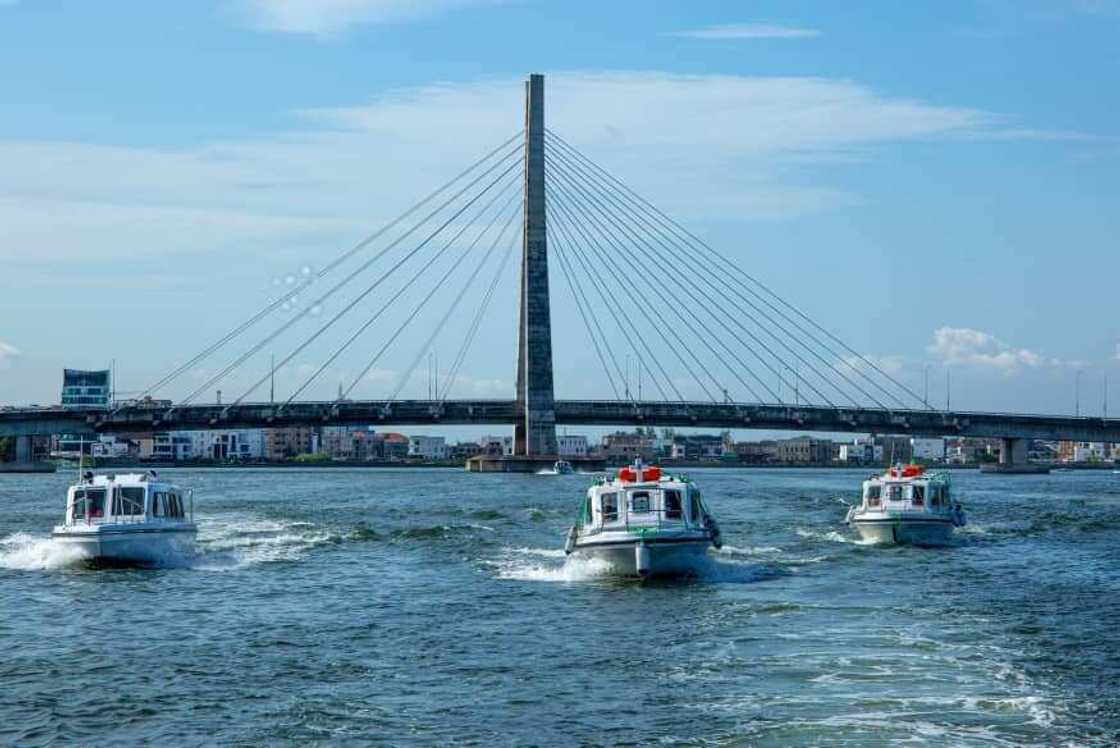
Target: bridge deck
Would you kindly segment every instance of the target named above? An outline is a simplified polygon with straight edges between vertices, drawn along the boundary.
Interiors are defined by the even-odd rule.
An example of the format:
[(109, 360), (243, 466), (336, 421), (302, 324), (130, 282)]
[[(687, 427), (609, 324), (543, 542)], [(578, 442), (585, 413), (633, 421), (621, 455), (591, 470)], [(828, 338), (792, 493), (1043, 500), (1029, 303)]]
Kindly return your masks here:
[[(556, 400), (556, 423), (568, 425), (686, 427), (781, 430), (804, 432), (834, 432), (1055, 439), (1120, 442), (1120, 419), (1048, 415), (919, 410), (893, 410), (771, 404), (639, 401)], [(350, 425), (398, 426), (433, 425), (512, 425), (518, 421), (517, 403), (512, 400), (376, 401), (298, 402), (285, 407), (266, 403), (251, 403), (234, 406), (200, 405), (166, 408), (131, 406), (111, 410), (52, 407), (0, 409), (0, 436), (61, 433), (100, 433), (226, 428)]]

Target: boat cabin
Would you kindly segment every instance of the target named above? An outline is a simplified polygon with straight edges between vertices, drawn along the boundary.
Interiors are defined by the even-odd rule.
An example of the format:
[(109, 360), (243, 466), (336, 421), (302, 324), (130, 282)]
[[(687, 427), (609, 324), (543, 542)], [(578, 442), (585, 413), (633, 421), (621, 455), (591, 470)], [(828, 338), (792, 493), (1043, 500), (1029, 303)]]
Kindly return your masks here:
[(707, 515), (699, 489), (687, 480), (662, 474), (659, 468), (623, 468), (614, 480), (602, 479), (590, 488), (581, 510), (580, 525), (589, 531), (667, 526), (704, 527)]
[(863, 504), (865, 508), (874, 510), (886, 508), (939, 511), (951, 509), (950, 485), (947, 477), (940, 473), (927, 474), (915, 466), (907, 466), (903, 468), (893, 468), (882, 476), (874, 476), (863, 483)]
[(193, 516), (190, 493), (157, 479), (154, 474), (94, 475), (87, 473), (79, 484), (70, 487), (67, 498), (66, 524), (105, 524), (127, 522), (172, 521), (189, 521)]

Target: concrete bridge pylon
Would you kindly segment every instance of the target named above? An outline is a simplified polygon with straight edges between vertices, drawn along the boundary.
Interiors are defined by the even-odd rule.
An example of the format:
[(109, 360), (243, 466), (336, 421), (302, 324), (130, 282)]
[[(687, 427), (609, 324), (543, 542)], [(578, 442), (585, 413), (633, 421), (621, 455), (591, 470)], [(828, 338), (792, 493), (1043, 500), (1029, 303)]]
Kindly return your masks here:
[(526, 82), (524, 174), (523, 247), (520, 298), (516, 392), (518, 418), (514, 435), (514, 453), (516, 457), (554, 460), (558, 453), (555, 426), (556, 422), (552, 355), (545, 192), (544, 75), (532, 74)]

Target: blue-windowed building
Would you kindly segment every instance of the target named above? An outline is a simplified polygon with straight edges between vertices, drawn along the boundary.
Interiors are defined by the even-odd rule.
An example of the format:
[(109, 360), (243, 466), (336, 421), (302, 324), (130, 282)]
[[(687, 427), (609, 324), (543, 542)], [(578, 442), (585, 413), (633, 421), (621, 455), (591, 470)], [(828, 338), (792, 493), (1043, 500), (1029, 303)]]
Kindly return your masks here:
[(108, 407), (111, 396), (111, 375), (109, 370), (92, 371), (65, 369), (61, 397), (61, 404), (65, 407), (79, 407), (83, 408), (100, 407)]

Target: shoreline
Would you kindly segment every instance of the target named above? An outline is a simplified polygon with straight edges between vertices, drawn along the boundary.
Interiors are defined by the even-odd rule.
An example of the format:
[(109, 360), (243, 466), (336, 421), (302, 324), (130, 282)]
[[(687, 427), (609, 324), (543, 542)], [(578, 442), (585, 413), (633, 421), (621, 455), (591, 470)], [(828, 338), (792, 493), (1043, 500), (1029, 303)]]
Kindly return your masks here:
[[(385, 469), (439, 468), (465, 470), (465, 463), (457, 461), (421, 461), (413, 462), (363, 461), (299, 462), (293, 461), (273, 462), (269, 461), (228, 463), (200, 461), (176, 462), (144, 462), (129, 460), (100, 460), (88, 470), (149, 470), (201, 468), (226, 469), (340, 469), (344, 468)], [(887, 467), (882, 465), (850, 465), (830, 463), (803, 464), (799, 463), (759, 464), (733, 462), (662, 461), (651, 463), (667, 470), (698, 469), (807, 470), (859, 470), (880, 471)], [(1120, 470), (1120, 465), (1106, 464), (1071, 465), (1058, 463), (1030, 463), (1059, 472)], [(978, 471), (982, 463), (961, 465), (930, 465), (925, 468), (932, 471)], [(625, 464), (607, 464), (603, 471), (589, 471), (595, 473), (618, 469)], [(78, 469), (74, 466), (60, 465), (56, 468), (60, 471)]]

